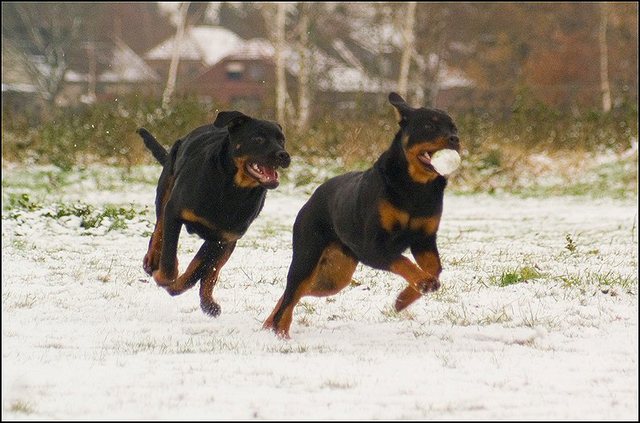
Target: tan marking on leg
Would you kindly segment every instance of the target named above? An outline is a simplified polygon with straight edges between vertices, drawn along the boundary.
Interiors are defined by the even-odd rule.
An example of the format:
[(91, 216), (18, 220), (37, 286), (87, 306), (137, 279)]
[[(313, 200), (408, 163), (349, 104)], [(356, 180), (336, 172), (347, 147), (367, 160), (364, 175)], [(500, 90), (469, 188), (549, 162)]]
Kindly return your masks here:
[(414, 254), (414, 257), (419, 266), (425, 271), (431, 275), (435, 276), (437, 278), (440, 274), (442, 270), (441, 262), (438, 253), (433, 251), (426, 251), (420, 253)]
[(281, 296), (276, 305), (269, 316), (265, 321), (263, 324), (263, 329), (266, 329), (275, 330), (275, 329), (273, 321), (274, 318), (276, 313), (280, 307), (282, 303), (284, 296)]
[(265, 321), (264, 326), (273, 329), (278, 336), (289, 339), (289, 332), (293, 317), (293, 312), (295, 307), (302, 297), (309, 295), (314, 296), (326, 296), (333, 295), (337, 293), (348, 285), (355, 270), (357, 265), (357, 260), (346, 254), (338, 243), (332, 243), (324, 249), (322, 254), (310, 276), (303, 281), (298, 287), (290, 304), (283, 309), (280, 320), (275, 326), (273, 320), (283, 301), (284, 295), (280, 300), (267, 320)]
[(179, 276), (175, 281), (175, 282), (164, 288), (173, 296), (178, 295), (193, 287), (198, 279), (194, 277), (196, 272), (198, 272), (206, 264), (203, 260), (201, 254), (196, 254), (188, 266), (184, 273)]
[[(431, 292), (436, 290), (441, 286), (438, 278), (441, 272), (441, 266), (438, 254), (432, 251), (425, 251), (414, 255), (419, 267), (415, 265), (405, 258), (406, 262), (394, 262), (396, 271), (391, 271), (398, 274), (406, 278), (409, 284), (398, 296), (395, 303), (395, 309), (399, 311), (403, 310), (419, 298), (424, 291)], [(424, 275), (425, 279), (418, 279), (418, 284), (412, 283), (407, 276), (416, 280), (420, 272)]]
[(157, 220), (149, 244), (148, 250), (143, 259), (143, 268), (148, 274), (152, 275), (154, 271), (158, 269), (162, 246), (164, 227), (164, 210), (174, 184), (175, 178), (171, 177), (167, 181), (160, 204), (160, 210), (157, 210)]
[(405, 257), (403, 255), (389, 266), (390, 271), (402, 277), (415, 289), (421, 292), (428, 292), (436, 289), (439, 284), (437, 280), (434, 276), (429, 274)]
[(173, 284), (178, 276), (178, 272), (177, 270), (172, 274), (167, 275), (161, 269), (157, 269), (159, 270), (153, 271), (152, 276), (155, 282), (160, 286), (165, 287)]
[(358, 263), (356, 259), (344, 253), (342, 247), (336, 243), (331, 243), (323, 252), (319, 261), (313, 285), (309, 287), (310, 290), (304, 295), (321, 296), (329, 296), (337, 293), (346, 287), (349, 283)]
[(398, 296), (395, 303), (395, 311), (399, 312), (403, 310), (422, 296), (422, 294), (418, 291), (411, 285), (408, 285)]
[(201, 308), (208, 314), (216, 316), (220, 313), (220, 309), (217, 303), (213, 299), (212, 293), (214, 287), (217, 282), (221, 268), (225, 265), (232, 253), (235, 247), (235, 242), (225, 246), (225, 249), (220, 257), (212, 263), (210, 264), (206, 274), (202, 277), (199, 290)]

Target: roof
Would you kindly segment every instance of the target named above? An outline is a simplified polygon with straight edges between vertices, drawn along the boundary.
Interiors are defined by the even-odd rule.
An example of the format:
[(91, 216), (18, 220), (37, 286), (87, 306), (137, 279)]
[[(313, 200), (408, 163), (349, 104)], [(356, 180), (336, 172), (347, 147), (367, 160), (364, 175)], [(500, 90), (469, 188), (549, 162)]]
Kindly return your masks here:
[[(111, 55), (109, 55), (109, 61), (106, 65), (107, 69), (99, 73), (97, 77), (97, 82), (124, 82), (129, 83), (150, 82), (159, 81), (159, 76), (152, 68), (147, 65), (143, 59), (139, 56), (120, 39), (115, 38), (109, 48), (111, 48)], [(68, 70), (65, 75), (65, 80), (69, 82), (84, 82), (88, 81), (88, 74), (72, 70)]]
[(116, 37), (111, 68), (98, 76), (98, 81), (111, 82), (137, 82), (158, 81), (160, 76), (150, 67), (146, 64), (144, 60), (139, 56), (121, 40)]
[(240, 43), (239, 47), (223, 57), (224, 59), (241, 60), (252, 60), (268, 58), (269, 59), (274, 57), (275, 49), (269, 41), (261, 38), (254, 38)]
[[(225, 28), (214, 26), (198, 26), (186, 28), (182, 39), (180, 51), (180, 59), (189, 60), (198, 60), (203, 62), (208, 66), (212, 66), (233, 51), (237, 50), (242, 44), (242, 39), (231, 31)], [(171, 60), (176, 37), (177, 36), (173, 36), (152, 49), (143, 56), (148, 60)]]

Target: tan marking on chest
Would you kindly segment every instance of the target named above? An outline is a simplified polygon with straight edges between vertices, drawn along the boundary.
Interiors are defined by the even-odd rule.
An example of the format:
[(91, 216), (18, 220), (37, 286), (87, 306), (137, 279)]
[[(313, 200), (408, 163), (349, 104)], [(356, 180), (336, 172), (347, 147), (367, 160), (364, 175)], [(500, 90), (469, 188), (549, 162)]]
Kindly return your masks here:
[(379, 208), (380, 224), (386, 231), (391, 232), (391, 231), (407, 227), (409, 220), (409, 213), (397, 208), (387, 201), (384, 200), (379, 203)]
[(215, 232), (221, 236), (224, 240), (228, 242), (232, 242), (238, 240), (241, 236), (239, 234), (224, 230), (221, 229), (203, 217), (196, 215), (192, 210), (188, 209), (183, 209), (180, 215), (183, 220), (187, 222), (196, 223), (201, 225)]
[(428, 217), (415, 217), (410, 219), (409, 226), (412, 230), (424, 232), (428, 235), (432, 235), (436, 233), (438, 229), (440, 221), (440, 216), (432, 216)]
[(421, 217), (411, 217), (408, 212), (397, 208), (387, 201), (384, 200), (379, 203), (379, 208), (380, 224), (387, 232), (391, 232), (395, 230), (407, 229), (408, 228), (414, 231), (424, 232), (428, 235), (432, 235), (437, 232), (440, 220), (440, 216)]

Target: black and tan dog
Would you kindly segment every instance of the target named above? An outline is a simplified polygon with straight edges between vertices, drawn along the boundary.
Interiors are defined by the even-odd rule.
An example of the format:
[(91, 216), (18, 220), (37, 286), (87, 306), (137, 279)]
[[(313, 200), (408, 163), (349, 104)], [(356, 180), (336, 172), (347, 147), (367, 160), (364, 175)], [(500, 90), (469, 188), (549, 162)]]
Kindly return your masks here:
[[(273, 122), (255, 119), (236, 111), (219, 113), (214, 123), (200, 127), (177, 141), (168, 153), (145, 128), (140, 128), (138, 132), (154, 156), (163, 166), (156, 193), (156, 223), (143, 264), (144, 270), (172, 295), (179, 295), (200, 281), (200, 303), (203, 311), (212, 316), (220, 315), (220, 306), (213, 300), (212, 293), (220, 271), (234, 250), (237, 240), (242, 237), (263, 207), (267, 189), (276, 188), (279, 184), (277, 168), (290, 165), (290, 157), (284, 148), (285, 139), (281, 127)], [(191, 233), (196, 233), (205, 241), (183, 274), (178, 277), (177, 248), (182, 224)]]
[[(436, 236), (443, 208), (443, 193), (448, 180), (437, 173), (430, 163), (431, 155), (440, 149), (460, 149), (456, 126), (446, 113), (439, 110), (410, 107), (397, 93), (390, 93), (389, 100), (399, 113), (400, 127), (390, 148), (382, 154), (372, 168), (363, 172), (352, 172), (332, 178), (320, 186), (298, 213), (293, 229), (293, 255), (287, 278), (286, 290), (263, 326), (283, 337), (288, 337), (294, 308), (302, 296), (327, 296), (335, 294), (348, 285), (358, 262), (402, 276), (409, 283), (395, 301), (395, 308), (399, 311), (407, 307), (424, 293), (435, 291), (440, 287), (439, 277), (442, 268), (436, 244)], [(417, 265), (402, 254), (407, 248), (411, 250)]]

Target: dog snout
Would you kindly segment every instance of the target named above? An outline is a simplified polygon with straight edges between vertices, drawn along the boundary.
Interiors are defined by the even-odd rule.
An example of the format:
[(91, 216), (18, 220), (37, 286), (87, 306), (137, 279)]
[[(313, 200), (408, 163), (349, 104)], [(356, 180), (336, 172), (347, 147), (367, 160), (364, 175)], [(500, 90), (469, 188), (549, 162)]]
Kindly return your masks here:
[(285, 150), (281, 150), (276, 153), (276, 157), (280, 164), (283, 168), (287, 168), (290, 164), (291, 161), (290, 156)]

